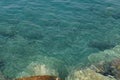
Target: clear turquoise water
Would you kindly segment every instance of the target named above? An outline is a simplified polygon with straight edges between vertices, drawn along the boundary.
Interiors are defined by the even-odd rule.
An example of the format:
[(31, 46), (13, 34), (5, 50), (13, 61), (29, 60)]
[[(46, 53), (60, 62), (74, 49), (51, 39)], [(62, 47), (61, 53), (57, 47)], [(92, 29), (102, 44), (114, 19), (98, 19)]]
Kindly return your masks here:
[[(15, 78), (17, 73), (21, 72), (27, 65), (33, 61), (42, 61), (43, 59), (43, 63), (47, 64), (47, 62), (50, 63), (48, 59), (37, 58), (37, 56), (40, 56), (49, 58), (54, 58), (62, 61), (62, 65), (69, 67), (74, 67), (78, 66), (87, 65), (89, 64), (88, 56), (94, 53), (98, 53), (99, 51), (103, 51), (107, 49), (110, 49), (117, 45), (119, 45), (120, 41), (120, 1), (118, 0), (0, 0), (0, 53), (1, 65), (0, 69), (5, 75), (6, 76), (11, 78)], [(59, 68), (59, 70), (61, 73), (63, 69)], [(58, 63), (57, 62), (53, 64), (57, 65)]]

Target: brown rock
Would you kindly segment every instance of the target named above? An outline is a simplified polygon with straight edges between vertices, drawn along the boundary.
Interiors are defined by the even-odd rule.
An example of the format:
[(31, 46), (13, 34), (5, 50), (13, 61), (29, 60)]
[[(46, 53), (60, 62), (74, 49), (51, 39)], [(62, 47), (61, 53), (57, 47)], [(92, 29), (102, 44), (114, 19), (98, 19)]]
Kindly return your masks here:
[(14, 79), (17, 80), (60, 80), (58, 77), (54, 76), (45, 75), (43, 76), (34, 76), (22, 78)]

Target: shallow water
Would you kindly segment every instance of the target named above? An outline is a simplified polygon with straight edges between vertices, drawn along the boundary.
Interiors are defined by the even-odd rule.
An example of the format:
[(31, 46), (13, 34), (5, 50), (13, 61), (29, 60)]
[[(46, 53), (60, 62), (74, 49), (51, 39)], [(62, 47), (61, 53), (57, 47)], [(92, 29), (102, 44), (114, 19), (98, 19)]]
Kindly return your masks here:
[[(62, 65), (70, 69), (76, 67), (82, 66), (86, 66), (90, 64), (88, 58), (89, 55), (96, 53), (98, 53), (107, 49), (111, 49), (120, 43), (120, 8), (119, 10), (120, 5), (120, 1), (118, 0), (73, 0), (75, 1), (69, 0), (15, 0), (0, 0), (0, 60), (0, 68), (4, 75), (11, 78), (15, 78), (19, 73), (23, 71), (25, 67), (29, 65), (31, 62), (38, 61), (41, 63), (49, 64), (56, 67), (59, 63), (59, 59), (62, 63)], [(59, 66), (58, 65), (59, 70), (57, 71), (62, 72), (64, 69)], [(56, 63), (53, 62), (55, 61)]]

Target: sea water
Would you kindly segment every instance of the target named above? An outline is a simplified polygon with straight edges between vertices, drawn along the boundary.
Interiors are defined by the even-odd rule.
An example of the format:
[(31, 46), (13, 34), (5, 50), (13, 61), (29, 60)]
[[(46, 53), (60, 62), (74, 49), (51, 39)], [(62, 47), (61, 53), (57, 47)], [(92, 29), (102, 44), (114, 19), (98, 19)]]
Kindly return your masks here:
[(7, 77), (12, 78), (16, 78), (18, 74), (22, 72), (28, 66), (32, 63), (38, 63), (47, 65), (53, 69), (57, 70), (58, 72), (56, 73), (60, 74), (65, 71), (61, 76), (67, 76), (69, 72), (73, 69), (77, 67), (84, 66), (91, 64), (88, 57), (93, 54), (99, 54), (99, 52), (103, 52), (105, 50), (111, 49), (120, 44), (120, 39), (120, 1), (118, 0), (0, 0), (0, 68), (2, 73)]

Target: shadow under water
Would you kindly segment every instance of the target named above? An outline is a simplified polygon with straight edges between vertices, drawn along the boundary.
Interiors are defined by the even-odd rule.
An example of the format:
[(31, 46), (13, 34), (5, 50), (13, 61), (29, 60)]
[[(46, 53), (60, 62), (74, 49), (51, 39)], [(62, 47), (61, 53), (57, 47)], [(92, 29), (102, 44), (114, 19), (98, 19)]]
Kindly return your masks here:
[(93, 41), (89, 42), (88, 46), (92, 48), (95, 48), (101, 51), (108, 49), (110, 49), (116, 46), (114, 43), (107, 42), (105, 41), (106, 42), (102, 41)]

